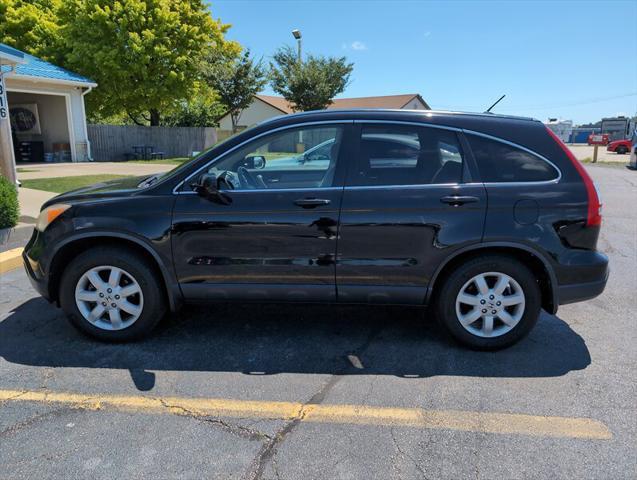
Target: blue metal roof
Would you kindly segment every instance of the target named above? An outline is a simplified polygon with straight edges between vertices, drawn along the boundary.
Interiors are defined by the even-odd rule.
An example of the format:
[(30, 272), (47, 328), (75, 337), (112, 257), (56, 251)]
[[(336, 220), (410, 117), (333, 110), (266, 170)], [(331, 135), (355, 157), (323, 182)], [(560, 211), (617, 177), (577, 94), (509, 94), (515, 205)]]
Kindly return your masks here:
[(66, 81), (76, 82), (90, 84), (96, 84), (93, 81), (81, 75), (69, 71), (63, 68), (50, 63), (21, 51), (0, 43), (0, 50), (15, 56), (22, 56), (25, 62), (15, 66), (15, 74), (20, 75)]
[(21, 59), (24, 57), (24, 53), (14, 48), (4, 44), (0, 43), (0, 53), (2, 53), (13, 56), (13, 57), (17, 57)]

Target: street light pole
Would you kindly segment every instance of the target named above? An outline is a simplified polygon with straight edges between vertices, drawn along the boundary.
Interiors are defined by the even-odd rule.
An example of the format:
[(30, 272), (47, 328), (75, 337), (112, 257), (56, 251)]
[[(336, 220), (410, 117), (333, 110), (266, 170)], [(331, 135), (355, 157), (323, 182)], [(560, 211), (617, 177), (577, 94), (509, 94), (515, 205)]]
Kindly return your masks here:
[(296, 29), (292, 31), (292, 33), (294, 37), (297, 41), (297, 48), (298, 54), (297, 52), (298, 58), (298, 63), (302, 63), (302, 58), (301, 54), (302, 52), (301, 48), (302, 36), (300, 30)]

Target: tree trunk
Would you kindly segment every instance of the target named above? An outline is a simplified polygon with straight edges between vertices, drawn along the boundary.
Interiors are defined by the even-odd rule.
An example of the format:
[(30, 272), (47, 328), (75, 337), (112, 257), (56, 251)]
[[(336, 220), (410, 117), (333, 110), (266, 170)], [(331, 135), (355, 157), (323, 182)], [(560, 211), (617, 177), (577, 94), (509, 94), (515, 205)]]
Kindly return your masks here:
[(233, 111), (235, 112), (231, 112), (230, 117), (231, 115), (232, 129), (232, 133), (236, 133), (237, 131), (239, 117), (240, 115), (240, 111)]
[(154, 109), (150, 109), (149, 111), (150, 115), (150, 126), (159, 126), (160, 124), (160, 113), (158, 110)]

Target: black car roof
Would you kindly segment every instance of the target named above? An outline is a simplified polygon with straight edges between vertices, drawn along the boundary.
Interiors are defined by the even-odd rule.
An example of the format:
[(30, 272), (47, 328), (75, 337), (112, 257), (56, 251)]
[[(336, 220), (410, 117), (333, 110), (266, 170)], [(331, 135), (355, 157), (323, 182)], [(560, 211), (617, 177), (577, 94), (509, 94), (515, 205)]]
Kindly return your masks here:
[(498, 121), (509, 120), (516, 121), (539, 122), (539, 120), (529, 117), (488, 113), (465, 112), (434, 110), (381, 109), (330, 109), (301, 112), (278, 116), (261, 123), (268, 124), (274, 122), (280, 122), (285, 123), (294, 122), (300, 119), (309, 120), (363, 119), (412, 120), (423, 122), (440, 123), (434, 120), (448, 120), (454, 123), (462, 119), (469, 119), (482, 120), (488, 122), (494, 120)]

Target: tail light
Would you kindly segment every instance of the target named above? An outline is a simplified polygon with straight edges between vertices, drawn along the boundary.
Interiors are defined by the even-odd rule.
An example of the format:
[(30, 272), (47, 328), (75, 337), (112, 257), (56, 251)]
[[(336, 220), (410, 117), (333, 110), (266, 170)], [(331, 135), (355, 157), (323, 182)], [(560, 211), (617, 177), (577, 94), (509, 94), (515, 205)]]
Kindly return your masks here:
[(601, 214), (602, 206), (596, 186), (588, 173), (581, 163), (575, 157), (568, 147), (562, 142), (560, 138), (555, 135), (554, 132), (547, 127), (546, 129), (549, 134), (562, 149), (578, 172), (585, 186), (588, 199), (588, 208), (586, 225), (590, 227), (601, 225), (602, 218)]

